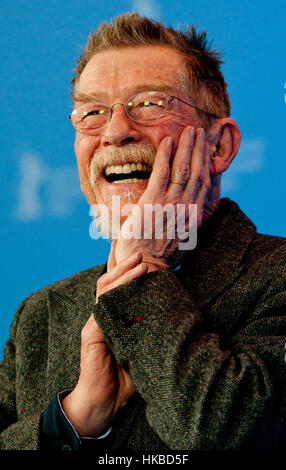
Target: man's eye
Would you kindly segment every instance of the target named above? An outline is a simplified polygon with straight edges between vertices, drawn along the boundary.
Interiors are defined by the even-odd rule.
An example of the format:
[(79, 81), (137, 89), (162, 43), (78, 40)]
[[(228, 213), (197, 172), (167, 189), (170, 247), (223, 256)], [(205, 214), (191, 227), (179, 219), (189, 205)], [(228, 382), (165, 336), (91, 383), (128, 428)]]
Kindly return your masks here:
[(149, 107), (154, 105), (154, 103), (150, 101), (144, 101), (143, 104), (144, 107)]
[(141, 102), (136, 106), (139, 107), (143, 107), (148, 108), (146, 107), (160, 106), (164, 103), (161, 101), (156, 102), (152, 101), (143, 101)]
[(94, 109), (88, 112), (84, 112), (83, 115), (83, 119), (84, 119), (89, 116), (101, 116), (105, 114), (106, 112), (106, 110), (102, 109)]

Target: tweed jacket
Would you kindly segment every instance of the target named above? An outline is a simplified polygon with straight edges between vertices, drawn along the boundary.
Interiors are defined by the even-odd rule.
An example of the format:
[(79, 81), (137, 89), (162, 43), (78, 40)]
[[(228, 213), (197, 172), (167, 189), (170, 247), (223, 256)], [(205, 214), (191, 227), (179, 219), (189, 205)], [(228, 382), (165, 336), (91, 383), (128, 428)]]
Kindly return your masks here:
[(258, 234), (254, 225), (232, 200), (223, 199), (216, 212), (199, 230), (197, 247), (189, 252), (178, 272), (154, 271), (103, 294), (95, 305), (94, 288), (105, 266), (93, 267), (33, 293), (22, 302), (16, 313), (4, 351), (4, 358), (0, 366), (0, 449), (45, 449), (45, 442), (55, 442), (55, 448), (68, 442), (71, 434), (55, 418), (49, 430), (51, 404), (58, 391), (75, 387), (79, 376), (81, 330), (93, 311), (106, 340), (116, 359), (129, 371), (137, 392), (114, 419), (111, 432), (107, 438), (93, 442), (101, 449), (159, 450), (228, 449), (252, 449), (277, 448), (286, 442), (286, 368), (285, 359), (286, 313), (286, 241), (282, 238)]

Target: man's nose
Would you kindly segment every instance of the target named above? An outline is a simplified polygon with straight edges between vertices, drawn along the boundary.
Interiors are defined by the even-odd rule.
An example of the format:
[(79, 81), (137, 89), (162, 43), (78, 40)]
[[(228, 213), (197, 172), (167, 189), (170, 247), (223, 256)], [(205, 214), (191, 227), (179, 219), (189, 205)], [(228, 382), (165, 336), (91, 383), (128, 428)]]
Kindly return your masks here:
[(135, 127), (135, 122), (130, 119), (127, 115), (125, 111), (124, 106), (120, 103), (115, 103), (112, 108), (111, 114), (111, 118), (106, 127), (103, 129), (101, 141), (102, 145), (105, 146), (111, 145), (120, 146), (128, 143), (137, 142), (141, 139), (140, 134)]

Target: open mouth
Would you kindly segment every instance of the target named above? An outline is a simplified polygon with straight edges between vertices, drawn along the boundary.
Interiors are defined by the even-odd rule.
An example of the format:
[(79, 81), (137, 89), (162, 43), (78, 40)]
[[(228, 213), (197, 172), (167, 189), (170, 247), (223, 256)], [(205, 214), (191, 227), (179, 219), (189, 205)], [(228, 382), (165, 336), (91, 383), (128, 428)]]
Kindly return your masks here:
[(146, 164), (142, 163), (129, 163), (122, 165), (112, 165), (105, 168), (102, 174), (109, 183), (136, 183), (141, 182), (149, 178), (152, 170), (152, 167)]

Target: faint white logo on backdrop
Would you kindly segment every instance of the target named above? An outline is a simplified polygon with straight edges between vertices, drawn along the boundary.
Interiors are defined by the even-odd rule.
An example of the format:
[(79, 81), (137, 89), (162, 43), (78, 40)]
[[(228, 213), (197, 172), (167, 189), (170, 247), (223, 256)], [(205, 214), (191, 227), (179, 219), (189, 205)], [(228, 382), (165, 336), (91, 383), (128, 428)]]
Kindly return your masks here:
[(74, 207), (77, 200), (83, 196), (80, 190), (79, 180), (76, 166), (54, 166), (50, 167), (44, 162), (44, 158), (33, 152), (25, 152), (20, 155), (19, 162), (19, 181), (16, 189), (17, 199), (15, 210), (15, 216), (19, 221), (26, 222), (36, 221), (48, 216), (53, 217), (64, 217), (70, 214)]
[[(34, 152), (22, 152), (19, 159), (19, 177), (16, 189), (17, 200), (14, 214), (17, 219), (22, 222), (30, 222), (43, 219), (45, 217), (64, 217), (69, 216), (74, 209), (79, 200), (85, 198), (81, 192), (79, 180), (76, 166), (48, 166), (43, 157)], [(264, 159), (265, 143), (262, 138), (249, 138), (242, 142), (239, 152), (229, 169), (223, 176), (222, 181), (222, 189), (229, 192), (236, 192), (239, 188), (239, 180), (242, 175), (254, 173), (260, 170), (263, 166)]]
[(131, 10), (140, 14), (143, 16), (154, 18), (158, 18), (160, 14), (160, 7), (158, 3), (156, 1), (152, 0), (135, 0), (131, 1)]
[(240, 148), (237, 155), (234, 159), (229, 168), (222, 176), (222, 189), (229, 192), (234, 192), (238, 190), (240, 182), (240, 177), (244, 174), (252, 174), (257, 172), (263, 168), (264, 160), (264, 155), (266, 144), (263, 138), (259, 137), (255, 138), (250, 138), (242, 140)]

